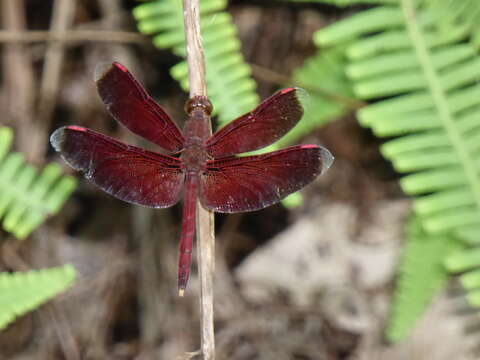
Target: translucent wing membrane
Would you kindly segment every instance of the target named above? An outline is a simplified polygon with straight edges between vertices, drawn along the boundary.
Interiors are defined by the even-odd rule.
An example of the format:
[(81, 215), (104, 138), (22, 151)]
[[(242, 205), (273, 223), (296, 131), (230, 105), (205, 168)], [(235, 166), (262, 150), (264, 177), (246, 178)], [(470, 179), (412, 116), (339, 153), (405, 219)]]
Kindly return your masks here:
[(215, 133), (207, 142), (207, 150), (212, 157), (223, 157), (256, 150), (269, 145), (278, 140), (297, 124), (303, 114), (303, 109), (298, 99), (297, 95), (298, 89), (294, 88), (290, 88), (279, 91), (265, 100), (256, 108), (252, 111), (238, 118)]
[(84, 173), (85, 177), (90, 180), (97, 186), (108, 193), (124, 201), (145, 206), (159, 208), (169, 207), (178, 202), (184, 182), (184, 174), (180, 167), (180, 159), (152, 152), (136, 147), (122, 143), (112, 138), (78, 126), (68, 126), (56, 130), (52, 135), (50, 140), (53, 146), (72, 167)]
[(125, 67), (118, 63), (113, 63), (108, 68), (97, 69), (97, 78), (96, 80), (99, 94), (111, 115), (130, 130), (134, 133), (158, 145), (169, 152), (177, 152), (183, 149), (184, 139), (182, 133), (170, 116), (152, 99), (141, 85)]
[(315, 179), (315, 177), (327, 170), (333, 161), (333, 157), (327, 149), (313, 145), (300, 145), (269, 153), (255, 156), (233, 157), (207, 161), (207, 171), (201, 177), (200, 197), (203, 207), (218, 212), (228, 213), (258, 210), (274, 204), (290, 194), (300, 189)]

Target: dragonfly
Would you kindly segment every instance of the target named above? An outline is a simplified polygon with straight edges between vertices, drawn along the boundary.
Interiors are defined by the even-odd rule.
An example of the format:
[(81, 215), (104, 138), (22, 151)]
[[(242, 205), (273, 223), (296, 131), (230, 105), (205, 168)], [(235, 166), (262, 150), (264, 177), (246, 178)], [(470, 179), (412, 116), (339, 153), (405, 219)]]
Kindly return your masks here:
[(262, 154), (237, 156), (239, 154), (255, 151), (274, 143), (298, 123), (303, 114), (303, 108), (299, 100), (299, 89), (293, 87), (281, 90), (260, 103), (255, 109), (239, 117), (210, 136), (209, 123), (213, 107), (206, 96), (194, 96), (187, 101), (185, 107), (188, 118), (182, 131), (167, 113), (147, 92), (126, 67), (115, 61), (102, 70), (96, 78), (98, 92), (110, 115), (132, 132), (162, 148), (164, 152), (155, 152), (121, 142), (113, 138), (84, 127), (73, 125), (62, 127), (52, 132), (50, 143), (67, 163), (95, 185), (114, 197), (127, 202), (154, 208), (166, 208), (175, 205), (183, 195), (184, 201), (179, 253), (178, 280), (179, 295), (183, 296), (189, 279), (196, 225), (197, 200), (207, 210), (222, 213), (233, 213), (259, 210), (274, 204), (310, 183), (329, 168), (333, 161), (333, 156), (326, 148), (316, 145), (298, 145)]

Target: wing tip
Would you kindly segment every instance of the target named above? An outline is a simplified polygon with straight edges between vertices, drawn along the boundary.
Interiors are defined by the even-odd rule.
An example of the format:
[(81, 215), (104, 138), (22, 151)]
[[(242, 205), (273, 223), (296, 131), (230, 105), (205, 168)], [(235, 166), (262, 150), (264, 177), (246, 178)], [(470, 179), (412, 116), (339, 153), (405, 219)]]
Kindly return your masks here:
[(57, 152), (61, 152), (63, 147), (63, 145), (65, 138), (65, 131), (66, 127), (62, 127), (57, 129), (51, 134), (50, 138), (50, 142), (52, 146), (55, 150)]
[(287, 88), (280, 90), (280, 93), (283, 94), (287, 94), (291, 92), (295, 91), (300, 88), (296, 87), (290, 87), (288, 88)]
[(321, 173), (323, 173), (329, 169), (332, 165), (334, 161), (335, 157), (333, 155), (327, 148), (320, 146), (319, 145), (320, 150), (320, 154), (319, 156), (321, 160), (322, 164), (322, 169)]
[(112, 66), (113, 66), (119, 69), (124, 72), (128, 72), (128, 70), (125, 66), (120, 63), (116, 61), (115, 60), (112, 64)]
[(303, 115), (305, 106), (309, 103), (309, 96), (308, 92), (304, 89), (299, 87), (289, 87), (281, 90), (276, 94), (285, 95), (290, 95), (286, 97), (293, 103), (295, 107), (296, 107), (300, 114), (300, 119)]
[(304, 89), (300, 87), (290, 87), (279, 90), (280, 95), (281, 94), (284, 95), (292, 93), (297, 97), (301, 94), (303, 93), (307, 93), (308, 92)]
[(86, 128), (74, 125), (69, 125), (71, 126), (64, 126), (57, 129), (51, 134), (50, 138), (50, 142), (51, 144), (57, 152), (61, 152), (63, 149), (63, 145), (65, 141), (65, 135), (66, 137), (65, 131), (67, 130), (71, 130), (81, 132), (87, 132)]
[(107, 62), (100, 62), (96, 65), (94, 75), (95, 82), (97, 82), (103, 79), (106, 75), (112, 71), (117, 69), (123, 72), (128, 72), (127, 68), (118, 62), (114, 61), (115, 62), (111, 62), (105, 61)]
[(319, 145), (310, 144), (306, 144), (304, 145), (300, 145), (301, 150), (302, 149), (312, 149), (317, 150), (319, 151), (318, 158), (320, 159), (321, 163), (321, 174), (328, 170), (332, 165), (334, 161), (335, 157), (333, 155), (328, 149), (324, 147)]

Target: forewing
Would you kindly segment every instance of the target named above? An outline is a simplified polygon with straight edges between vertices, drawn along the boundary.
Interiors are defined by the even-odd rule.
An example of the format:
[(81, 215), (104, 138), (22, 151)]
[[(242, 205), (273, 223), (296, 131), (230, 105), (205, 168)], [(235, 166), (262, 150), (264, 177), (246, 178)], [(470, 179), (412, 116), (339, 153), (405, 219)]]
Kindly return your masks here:
[(229, 213), (258, 210), (276, 203), (288, 195), (302, 188), (328, 169), (334, 158), (327, 149), (313, 145), (300, 145), (273, 152), (256, 156), (234, 157), (212, 160), (207, 162), (207, 169), (201, 178), (200, 198), (203, 206), (207, 209), (219, 212)]
[(169, 152), (177, 152), (183, 149), (184, 139), (182, 133), (170, 116), (150, 97), (146, 91), (127, 69), (122, 65), (115, 62), (106, 69), (97, 69), (98, 74), (96, 80), (99, 94), (107, 109), (114, 118), (134, 133), (158, 145)]
[(183, 187), (184, 175), (180, 167), (181, 162), (176, 158), (152, 152), (123, 143), (109, 137), (85, 128), (74, 126), (68, 126), (56, 130), (52, 135), (50, 140), (53, 146), (73, 168), (82, 172), (86, 178), (90, 180), (97, 186), (108, 193), (124, 201), (145, 206), (159, 208), (169, 207), (178, 201)]
[(303, 109), (298, 99), (298, 88), (287, 88), (276, 93), (262, 102), (259, 106), (252, 111), (238, 118), (215, 133), (207, 142), (207, 150), (211, 156), (217, 158), (256, 150), (269, 145), (278, 140), (297, 124), (303, 114)]

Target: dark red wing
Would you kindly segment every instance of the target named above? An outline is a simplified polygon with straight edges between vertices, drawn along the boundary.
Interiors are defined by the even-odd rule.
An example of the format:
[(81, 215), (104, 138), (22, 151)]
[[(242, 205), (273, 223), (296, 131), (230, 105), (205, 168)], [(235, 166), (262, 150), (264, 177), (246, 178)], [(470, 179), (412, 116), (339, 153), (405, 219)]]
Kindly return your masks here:
[(50, 139), (53, 146), (72, 167), (84, 173), (85, 177), (106, 192), (124, 201), (149, 207), (162, 208), (171, 206), (178, 201), (183, 187), (184, 174), (180, 167), (181, 161), (176, 158), (152, 152), (125, 144), (107, 136), (100, 134), (88, 129), (76, 126), (68, 126), (55, 130)]
[(256, 150), (272, 144), (286, 134), (290, 129), (294, 127), (303, 115), (303, 109), (298, 99), (298, 88), (287, 88), (276, 93), (262, 102), (259, 106), (252, 111), (238, 118), (215, 133), (207, 142), (207, 150), (212, 157), (218, 158)]
[(184, 142), (184, 138), (180, 130), (168, 114), (152, 99), (141, 85), (125, 67), (120, 64), (115, 62), (104, 71), (97, 69), (98, 76), (96, 80), (99, 94), (111, 115), (130, 130), (134, 133), (158, 145), (169, 152), (177, 152), (183, 149)]
[(276, 203), (288, 195), (300, 189), (312, 181), (329, 167), (333, 161), (333, 157), (327, 149), (313, 145), (299, 145), (257, 156), (233, 157), (208, 161), (206, 171), (201, 178), (200, 198), (203, 206), (207, 209), (219, 212), (229, 213), (258, 210)]

